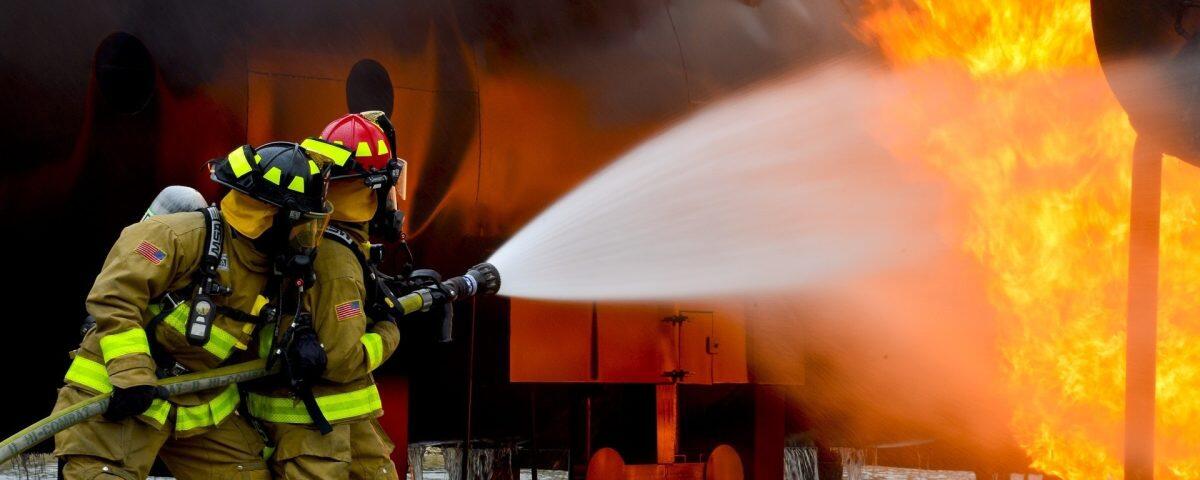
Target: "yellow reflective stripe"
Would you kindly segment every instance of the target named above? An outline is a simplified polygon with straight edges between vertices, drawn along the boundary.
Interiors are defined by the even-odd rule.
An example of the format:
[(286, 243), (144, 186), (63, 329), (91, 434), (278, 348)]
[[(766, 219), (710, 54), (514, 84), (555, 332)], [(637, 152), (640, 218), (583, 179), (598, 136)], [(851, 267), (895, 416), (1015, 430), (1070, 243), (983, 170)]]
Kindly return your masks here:
[(273, 336), (275, 333), (275, 322), (270, 322), (265, 324), (259, 335), (259, 349), (258, 347), (259, 358), (268, 358), (274, 340)]
[(262, 156), (256, 153), (254, 156), (254, 159), (256, 164), (260, 164), (262, 160)]
[(252, 416), (262, 420), (275, 423), (304, 424), (311, 423), (311, 419), (300, 400), (291, 398), (284, 398), (270, 397), (250, 392), (247, 396), (247, 408)]
[(214, 426), (219, 424), (234, 411), (239, 401), (239, 395), (236, 385), (230, 385), (221, 393), (205, 404), (194, 406), (178, 406), (176, 413), (175, 431), (184, 431), (202, 427)]
[(112, 390), (107, 371), (104, 365), (100, 363), (77, 355), (72, 362), (64, 378), (64, 380), (76, 383), (92, 389), (101, 393), (106, 393)]
[(382, 403), (376, 386), (372, 385), (356, 391), (339, 394), (329, 395), (317, 398), (317, 404), (328, 420), (333, 421), (371, 413), (382, 409)]
[(263, 178), (277, 185), (281, 185), (281, 177), (282, 171), (277, 167), (272, 166), (267, 172), (263, 174)]
[(104, 362), (107, 363), (116, 358), (126, 355), (142, 353), (149, 355), (150, 351), (148, 341), (145, 332), (142, 328), (133, 328), (117, 333), (111, 333), (103, 336), (100, 340), (100, 346), (102, 351)]
[(236, 178), (240, 178), (251, 170), (251, 166), (245, 152), (249, 147), (244, 146), (236, 149), (226, 156), (232, 170)]
[[(383, 408), (376, 385), (371, 386), (351, 392), (321, 396), (316, 398), (317, 404), (328, 421), (335, 421), (372, 413)], [(301, 400), (291, 398), (271, 397), (252, 393), (247, 396), (247, 406), (252, 415), (263, 420), (276, 423), (303, 424), (313, 423)]]
[(377, 150), (379, 155), (385, 155), (390, 152), (387, 146), (385, 141), (380, 138), (377, 142)]
[(343, 166), (350, 157), (353, 152), (341, 145), (327, 142), (314, 138), (309, 138), (301, 142), (301, 147), (308, 151), (329, 159), (336, 166)]
[(355, 155), (359, 157), (368, 157), (372, 155), (369, 145), (364, 141), (360, 141), (357, 145), (357, 147)]
[[(201, 427), (217, 425), (234, 411), (239, 401), (239, 397), (236, 385), (230, 385), (227, 389), (205, 404), (189, 407), (180, 406), (177, 410), (176, 430), (181, 431)], [(102, 393), (109, 393), (112, 389), (106, 369), (102, 364), (77, 355), (69, 368), (64, 380), (82, 385)], [(148, 409), (140, 414), (165, 425), (172, 404), (162, 399), (154, 399)]]
[(289, 182), (288, 189), (295, 191), (299, 193), (304, 193), (305, 188), (303, 179), (300, 177), (293, 177), (291, 181)]
[(252, 316), (253, 315), (258, 316), (260, 313), (262, 308), (267, 305), (269, 301), (267, 298), (260, 294), (256, 298), (250, 312)]
[[(211, 330), (209, 341), (203, 345), (203, 349), (221, 360), (227, 359), (231, 354), (233, 349), (240, 345), (244, 350), (245, 345), (240, 343), (236, 336), (221, 328), (215, 326)], [(180, 333), (186, 335), (186, 325), (190, 310), (190, 304), (182, 303), (163, 319), (163, 323)], [(159, 308), (156, 304), (149, 309), (152, 314), (157, 314)]]
[(315, 161), (309, 160), (308, 163), (311, 176), (312, 175), (316, 175), (321, 171)]
[(383, 354), (383, 343), (381, 335), (374, 333), (366, 333), (361, 337), (360, 342), (364, 345), (368, 359), (369, 370), (373, 370), (378, 367), (382, 360)]
[(152, 419), (160, 424), (165, 424), (170, 410), (171, 404), (165, 400), (159, 399), (154, 399), (148, 409), (142, 413), (142, 415)]
[(209, 341), (204, 346), (205, 350), (222, 360), (228, 358), (234, 348), (240, 344), (236, 336), (218, 327), (214, 327), (211, 332)]

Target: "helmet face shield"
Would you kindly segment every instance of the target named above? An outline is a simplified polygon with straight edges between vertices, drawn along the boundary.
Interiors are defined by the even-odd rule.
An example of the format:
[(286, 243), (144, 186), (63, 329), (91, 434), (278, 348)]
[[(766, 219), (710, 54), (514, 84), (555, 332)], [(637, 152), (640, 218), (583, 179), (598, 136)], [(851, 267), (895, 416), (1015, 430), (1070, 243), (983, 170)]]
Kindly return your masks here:
[(399, 164), (400, 172), (394, 185), (396, 200), (397, 203), (407, 198), (407, 175), (408, 171), (407, 162), (402, 159), (396, 158)]
[(304, 255), (312, 255), (319, 245), (328, 224), (332, 207), (329, 202), (325, 202), (326, 208), (324, 213), (306, 213), (293, 223), (289, 229), (287, 242), (289, 251), (293, 254)]

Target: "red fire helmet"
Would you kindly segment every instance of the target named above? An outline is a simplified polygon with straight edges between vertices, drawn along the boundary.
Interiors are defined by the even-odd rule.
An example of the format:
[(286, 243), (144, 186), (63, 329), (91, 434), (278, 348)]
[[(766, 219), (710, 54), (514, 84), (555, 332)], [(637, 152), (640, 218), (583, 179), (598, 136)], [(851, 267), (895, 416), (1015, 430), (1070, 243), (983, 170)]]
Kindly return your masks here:
[[(390, 122), (379, 110), (346, 115), (328, 124), (320, 136), (330, 148), (337, 148), (327, 143), (338, 144), (353, 152), (353, 156), (340, 164), (334, 159), (327, 199), (336, 206), (332, 218), (339, 221), (360, 222), (371, 220), (375, 229), (374, 223), (380, 222), (379, 230), (399, 232), (399, 225), (391, 225), (389, 220), (400, 202), (406, 198), (406, 186), (407, 168), (406, 162), (393, 154), (385, 127), (391, 129)], [(304, 142), (314, 142), (314, 147), (320, 147), (317, 140), (311, 139)]]
[(383, 170), (392, 157), (387, 138), (379, 126), (359, 114), (348, 114), (328, 124), (321, 133), (321, 138), (327, 141), (344, 146), (354, 151), (354, 165), (346, 165), (347, 168), (335, 168), (332, 175), (336, 176), (353, 173), (361, 168), (361, 172), (365, 173), (374, 170)]

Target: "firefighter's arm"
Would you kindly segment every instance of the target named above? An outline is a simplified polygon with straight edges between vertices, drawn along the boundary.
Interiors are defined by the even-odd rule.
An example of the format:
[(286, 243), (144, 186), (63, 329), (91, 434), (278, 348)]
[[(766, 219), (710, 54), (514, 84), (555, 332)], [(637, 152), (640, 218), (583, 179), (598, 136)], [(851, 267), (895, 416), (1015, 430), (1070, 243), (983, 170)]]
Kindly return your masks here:
[(143, 314), (152, 299), (164, 293), (182, 268), (179, 264), (181, 255), (176, 255), (177, 237), (168, 225), (152, 220), (134, 224), (124, 229), (109, 253), (87, 297), (86, 310), (95, 318), (100, 347), (111, 385), (122, 388), (156, 383), (155, 369), (143, 323)]
[(374, 321), (370, 326), (362, 341), (365, 348), (378, 350), (379, 358), (372, 369), (387, 361), (397, 349), (400, 339), (400, 333), (397, 324), (392, 321)]
[(328, 362), (322, 378), (337, 383), (347, 383), (367, 376), (382, 360), (368, 344), (367, 321), (364, 308), (365, 289), (358, 279), (351, 277), (342, 277), (327, 280), (319, 278), (306, 299), (310, 309), (318, 336), (325, 348)]

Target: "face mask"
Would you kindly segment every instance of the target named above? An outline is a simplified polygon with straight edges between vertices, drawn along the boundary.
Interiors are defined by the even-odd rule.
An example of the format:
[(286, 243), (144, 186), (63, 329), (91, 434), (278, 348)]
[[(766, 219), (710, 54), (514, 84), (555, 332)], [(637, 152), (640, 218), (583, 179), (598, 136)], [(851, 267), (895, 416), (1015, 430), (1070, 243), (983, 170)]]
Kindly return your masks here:
[[(311, 281), (311, 268), (319, 245), (329, 220), (332, 207), (330, 203), (326, 201), (325, 208), (325, 213), (299, 213), (295, 212), (281, 213), (276, 221), (277, 226), (282, 224), (287, 226), (284, 248), (277, 257), (277, 267), (286, 274), (293, 277)], [(299, 216), (295, 219), (281, 218), (285, 216)]]
[(384, 238), (388, 243), (399, 241), (402, 237), (403, 217), (403, 213), (398, 210), (397, 189), (394, 186), (382, 195), (381, 199), (384, 203), (384, 208), (379, 210), (370, 223), (370, 230), (373, 235), (378, 235)]
[(294, 255), (314, 255), (321, 240), (329, 219), (329, 214), (305, 215), (296, 223), (291, 226), (288, 234), (287, 251)]

